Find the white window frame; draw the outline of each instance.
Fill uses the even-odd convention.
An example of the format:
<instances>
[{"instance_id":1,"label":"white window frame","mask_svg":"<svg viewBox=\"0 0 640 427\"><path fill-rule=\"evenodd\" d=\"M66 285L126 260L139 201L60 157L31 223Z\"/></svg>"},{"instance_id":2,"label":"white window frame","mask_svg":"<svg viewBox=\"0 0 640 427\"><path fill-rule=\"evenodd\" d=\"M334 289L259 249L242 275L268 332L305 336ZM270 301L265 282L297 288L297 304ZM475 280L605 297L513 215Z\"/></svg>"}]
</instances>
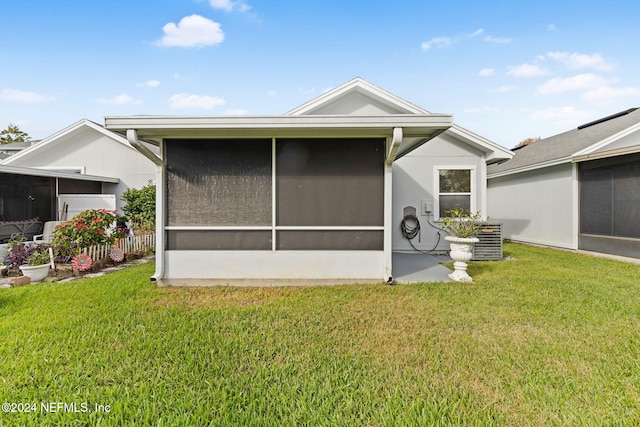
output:
<instances>
[{"instance_id":1,"label":"white window frame","mask_svg":"<svg viewBox=\"0 0 640 427\"><path fill-rule=\"evenodd\" d=\"M436 165L434 168L434 192L433 190L434 198L434 211L433 209L434 220L440 220L440 195L470 195L470 208L471 212L477 212L477 165ZM470 192L466 193L440 193L440 170L470 170Z\"/></svg>"}]
</instances>

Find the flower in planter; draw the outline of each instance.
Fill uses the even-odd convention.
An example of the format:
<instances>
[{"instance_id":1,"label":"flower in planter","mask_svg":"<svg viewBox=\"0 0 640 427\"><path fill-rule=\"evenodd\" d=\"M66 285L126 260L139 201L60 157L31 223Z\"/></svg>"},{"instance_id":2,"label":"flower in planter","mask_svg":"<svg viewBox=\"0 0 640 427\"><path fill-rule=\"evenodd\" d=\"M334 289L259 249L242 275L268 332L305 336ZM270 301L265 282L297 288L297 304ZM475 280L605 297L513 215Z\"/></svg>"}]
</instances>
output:
<instances>
[{"instance_id":1,"label":"flower in planter","mask_svg":"<svg viewBox=\"0 0 640 427\"><path fill-rule=\"evenodd\" d=\"M115 262L119 262L123 261L124 257L124 250L118 247L114 247L110 249L109 253L109 257Z\"/></svg>"},{"instance_id":2,"label":"flower in planter","mask_svg":"<svg viewBox=\"0 0 640 427\"><path fill-rule=\"evenodd\" d=\"M79 271L86 271L92 268L92 260L90 256L82 253L74 256L71 262L72 266Z\"/></svg>"},{"instance_id":3,"label":"flower in planter","mask_svg":"<svg viewBox=\"0 0 640 427\"><path fill-rule=\"evenodd\" d=\"M454 209L445 212L447 216L442 218L441 219L444 229L453 236L463 238L467 238L476 237L480 229L485 223L482 219L480 212L473 213L469 210L465 209Z\"/></svg>"}]
</instances>

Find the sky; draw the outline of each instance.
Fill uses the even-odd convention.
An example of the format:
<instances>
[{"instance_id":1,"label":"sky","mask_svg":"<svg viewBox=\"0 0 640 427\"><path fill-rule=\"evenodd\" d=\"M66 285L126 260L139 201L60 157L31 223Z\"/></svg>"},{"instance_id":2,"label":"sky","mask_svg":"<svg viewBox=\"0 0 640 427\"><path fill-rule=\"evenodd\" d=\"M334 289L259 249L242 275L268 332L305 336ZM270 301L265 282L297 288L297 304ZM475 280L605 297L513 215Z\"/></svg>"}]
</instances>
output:
<instances>
[{"instance_id":1,"label":"sky","mask_svg":"<svg viewBox=\"0 0 640 427\"><path fill-rule=\"evenodd\" d=\"M510 149L523 139L551 136L640 104L639 3L634 1L521 1L338 0L1 0L0 53L4 61L0 70L0 129L15 123L35 140L45 138L84 118L103 124L105 115L280 115L357 76L433 113L453 114L455 124Z\"/></svg>"}]
</instances>

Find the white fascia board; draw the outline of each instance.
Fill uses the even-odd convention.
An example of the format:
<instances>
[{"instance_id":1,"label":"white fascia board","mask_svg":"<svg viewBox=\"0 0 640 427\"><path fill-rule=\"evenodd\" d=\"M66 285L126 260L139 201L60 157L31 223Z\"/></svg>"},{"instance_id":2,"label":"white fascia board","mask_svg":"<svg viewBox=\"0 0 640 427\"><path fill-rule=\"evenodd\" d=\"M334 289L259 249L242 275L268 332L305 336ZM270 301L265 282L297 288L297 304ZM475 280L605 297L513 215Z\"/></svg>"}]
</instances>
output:
<instances>
[{"instance_id":1,"label":"white fascia board","mask_svg":"<svg viewBox=\"0 0 640 427\"><path fill-rule=\"evenodd\" d=\"M514 152L493 142L474 133L457 125L453 125L449 130L449 132L457 136L466 140L466 142L477 147L486 153L486 161L499 160L507 160L512 158L515 154Z\"/></svg>"},{"instance_id":2,"label":"white fascia board","mask_svg":"<svg viewBox=\"0 0 640 427\"><path fill-rule=\"evenodd\" d=\"M449 129L453 124L452 116L444 114L407 114L405 115L370 116L319 115L303 116L134 116L113 116L105 118L105 129L118 132L125 132L129 129L135 129L141 139L166 136L172 137L197 135L200 130L203 135L212 130L230 135L235 133L241 136L248 133L277 136L297 133L302 134L312 131L339 133L347 135L362 134L368 136L392 136L393 128L402 127L405 136L428 136L435 130Z\"/></svg>"},{"instance_id":3,"label":"white fascia board","mask_svg":"<svg viewBox=\"0 0 640 427\"><path fill-rule=\"evenodd\" d=\"M19 175L37 176L46 177L61 178L77 180L97 181L107 183L112 183L116 184L120 182L120 178L90 175L66 172L35 168L18 167L6 165L0 165L0 173L5 173Z\"/></svg>"},{"instance_id":4,"label":"white fascia board","mask_svg":"<svg viewBox=\"0 0 640 427\"><path fill-rule=\"evenodd\" d=\"M640 130L640 123L631 126L592 145L573 154L572 158L579 158L585 156L603 148L610 144L639 130Z\"/></svg>"},{"instance_id":5,"label":"white fascia board","mask_svg":"<svg viewBox=\"0 0 640 427\"><path fill-rule=\"evenodd\" d=\"M526 172L549 167L569 163L571 163L571 157L567 156L562 158L549 161L521 167L490 174L487 175L487 179L497 178L514 174Z\"/></svg>"},{"instance_id":6,"label":"white fascia board","mask_svg":"<svg viewBox=\"0 0 640 427\"><path fill-rule=\"evenodd\" d=\"M291 127L310 128L319 126L324 127L372 127L383 128L395 124L405 127L418 127L426 125L452 125L452 116L448 114L397 114L399 115L362 116L328 115L298 116L109 116L105 118L106 129L110 130L143 129L196 129L247 128L274 129Z\"/></svg>"},{"instance_id":7,"label":"white fascia board","mask_svg":"<svg viewBox=\"0 0 640 427\"><path fill-rule=\"evenodd\" d=\"M640 144L635 146L621 148L605 151L598 152L591 154L585 154L578 156L573 156L571 160L575 163L591 160L601 159L605 158L621 156L629 154L634 154L640 152Z\"/></svg>"}]
</instances>

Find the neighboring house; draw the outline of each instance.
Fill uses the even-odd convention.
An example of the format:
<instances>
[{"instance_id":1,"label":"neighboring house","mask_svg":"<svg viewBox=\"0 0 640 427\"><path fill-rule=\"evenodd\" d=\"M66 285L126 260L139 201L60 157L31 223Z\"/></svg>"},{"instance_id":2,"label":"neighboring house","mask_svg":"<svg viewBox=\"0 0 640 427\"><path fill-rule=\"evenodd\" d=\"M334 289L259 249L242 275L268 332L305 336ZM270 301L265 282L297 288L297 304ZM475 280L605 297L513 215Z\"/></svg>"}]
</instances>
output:
<instances>
[{"instance_id":1,"label":"neighboring house","mask_svg":"<svg viewBox=\"0 0 640 427\"><path fill-rule=\"evenodd\" d=\"M91 121L84 119L1 161L0 165L32 168L72 174L82 174L98 176L117 177L117 182L103 182L99 192L103 194L115 194L117 209L121 210L123 203L119 197L129 188L140 188L155 178L155 167L132 147L126 139L119 135L106 130L101 126Z\"/></svg>"},{"instance_id":2,"label":"neighboring house","mask_svg":"<svg viewBox=\"0 0 640 427\"><path fill-rule=\"evenodd\" d=\"M215 284L235 279L327 279L345 281L382 281L392 277L392 250L410 250L410 245L399 236L404 206L414 206L420 212L430 211L431 220L437 219L442 209L463 205L475 210L486 207L486 163L511 158L510 151L454 125L450 115L433 114L363 80L356 78L281 116L216 117L152 116L106 117L104 128L122 134L158 167L158 198L156 271L153 278L170 284L197 283L194 279L215 279ZM426 247L437 240L437 230L425 226L422 239L415 244ZM141 140L158 144L161 155L150 152Z\"/></svg>"},{"instance_id":3,"label":"neighboring house","mask_svg":"<svg viewBox=\"0 0 640 427\"><path fill-rule=\"evenodd\" d=\"M57 204L57 199L60 194L74 195L81 194L101 195L103 187L117 185L120 180L116 177L108 177L47 170L4 165L0 165L0 221L20 221L37 218L42 222L57 220L59 216Z\"/></svg>"},{"instance_id":4,"label":"neighboring house","mask_svg":"<svg viewBox=\"0 0 640 427\"><path fill-rule=\"evenodd\" d=\"M31 142L17 142L6 144L0 144L0 161L9 157L10 156L15 154L22 150L27 148L36 143L36 141Z\"/></svg>"},{"instance_id":5,"label":"neighboring house","mask_svg":"<svg viewBox=\"0 0 640 427\"><path fill-rule=\"evenodd\" d=\"M535 142L517 150L513 159L489 168L488 183L489 216L504 224L505 237L517 241L640 258L640 110L635 108L588 123L570 131Z\"/></svg>"}]
</instances>

